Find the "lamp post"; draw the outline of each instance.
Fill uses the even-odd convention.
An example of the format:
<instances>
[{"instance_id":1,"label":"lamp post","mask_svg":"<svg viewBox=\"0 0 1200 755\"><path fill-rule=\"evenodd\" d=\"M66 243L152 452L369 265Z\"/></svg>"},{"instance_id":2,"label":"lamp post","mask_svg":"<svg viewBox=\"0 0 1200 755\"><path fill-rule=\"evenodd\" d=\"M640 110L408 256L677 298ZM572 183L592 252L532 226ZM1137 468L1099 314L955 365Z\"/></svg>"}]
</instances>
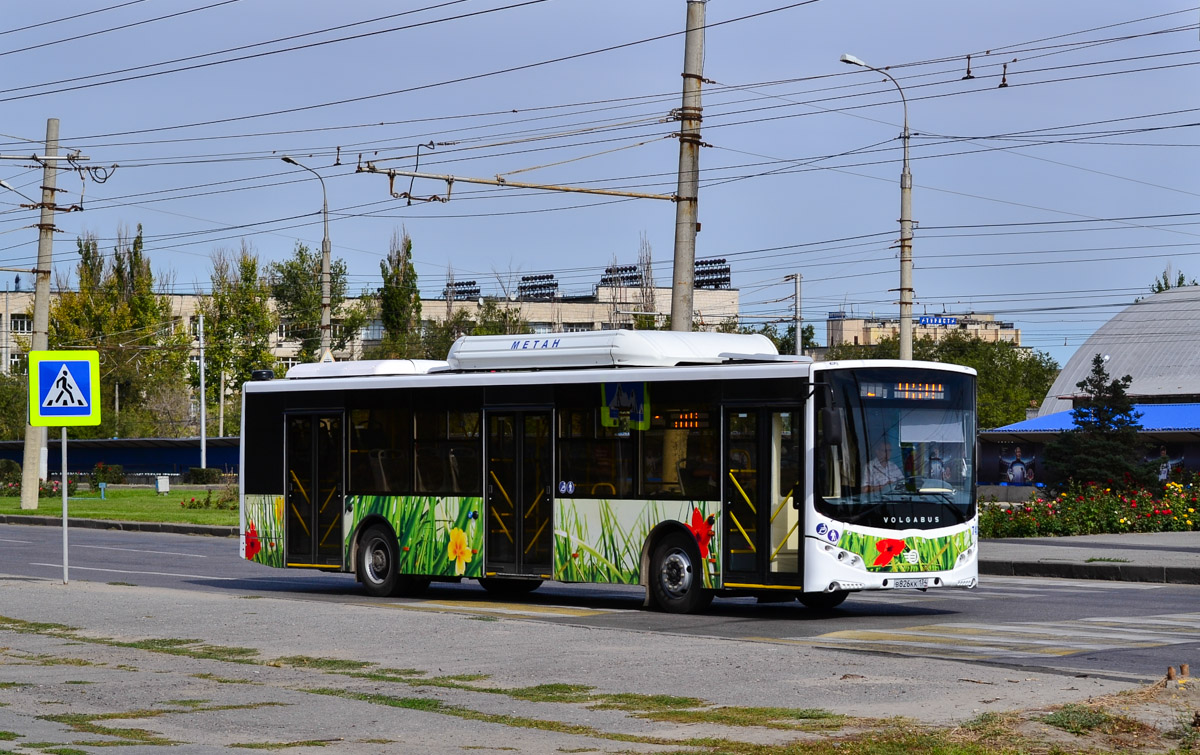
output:
<instances>
[{"instance_id":1,"label":"lamp post","mask_svg":"<svg viewBox=\"0 0 1200 755\"><path fill-rule=\"evenodd\" d=\"M911 204L912 178L909 166L909 143L910 135L906 100L903 90L894 77L885 70L876 68L849 54L843 54L840 59L844 63L866 68L886 76L896 87L901 97L904 116L902 137L903 143L903 166L900 180L901 190L900 231L900 312L899 355L902 360L912 360L912 316L913 296L912 273L912 227Z\"/></svg>"},{"instance_id":2,"label":"lamp post","mask_svg":"<svg viewBox=\"0 0 1200 755\"><path fill-rule=\"evenodd\" d=\"M330 282L331 248L329 232L329 224L327 195L323 178L314 170L300 163L289 156L285 155L281 159L286 163L302 168L312 173L320 181L323 197L323 212L324 232L322 244L321 280L322 291L320 335L321 346L318 361L326 359L330 351L331 322L330 303Z\"/></svg>"}]
</instances>

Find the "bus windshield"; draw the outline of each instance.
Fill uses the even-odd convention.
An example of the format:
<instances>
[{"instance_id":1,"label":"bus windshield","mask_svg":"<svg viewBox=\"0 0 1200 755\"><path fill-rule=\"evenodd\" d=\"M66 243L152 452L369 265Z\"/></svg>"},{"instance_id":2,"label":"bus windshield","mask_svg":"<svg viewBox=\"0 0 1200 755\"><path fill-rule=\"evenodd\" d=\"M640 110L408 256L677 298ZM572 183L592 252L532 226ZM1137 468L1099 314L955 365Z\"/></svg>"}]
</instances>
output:
<instances>
[{"instance_id":1,"label":"bus windshield","mask_svg":"<svg viewBox=\"0 0 1200 755\"><path fill-rule=\"evenodd\" d=\"M829 389L818 391L820 408L815 453L815 505L818 512L842 522L892 529L934 529L967 522L975 515L975 383L972 375L934 370L884 367L825 371L822 381Z\"/></svg>"}]
</instances>

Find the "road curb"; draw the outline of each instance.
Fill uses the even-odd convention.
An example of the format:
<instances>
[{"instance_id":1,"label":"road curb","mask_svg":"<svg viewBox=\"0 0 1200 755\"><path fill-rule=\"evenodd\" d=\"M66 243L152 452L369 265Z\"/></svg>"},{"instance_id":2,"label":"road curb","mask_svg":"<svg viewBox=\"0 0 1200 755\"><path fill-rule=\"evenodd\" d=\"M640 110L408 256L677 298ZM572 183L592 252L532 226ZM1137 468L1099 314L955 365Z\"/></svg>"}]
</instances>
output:
<instances>
[{"instance_id":1,"label":"road curb","mask_svg":"<svg viewBox=\"0 0 1200 755\"><path fill-rule=\"evenodd\" d=\"M191 535L201 535L219 537L234 537L239 534L238 527L191 524L106 520L76 518L69 520L69 528L105 529L142 532L156 532ZM0 523L49 526L60 526L62 521L61 517L22 515L10 515L0 514Z\"/></svg>"},{"instance_id":2,"label":"road curb","mask_svg":"<svg viewBox=\"0 0 1200 755\"><path fill-rule=\"evenodd\" d=\"M980 560L979 573L988 575L1041 577L1178 584L1200 584L1200 567L1153 566L1106 563L1089 564L1068 562L1046 562L994 561Z\"/></svg>"}]
</instances>

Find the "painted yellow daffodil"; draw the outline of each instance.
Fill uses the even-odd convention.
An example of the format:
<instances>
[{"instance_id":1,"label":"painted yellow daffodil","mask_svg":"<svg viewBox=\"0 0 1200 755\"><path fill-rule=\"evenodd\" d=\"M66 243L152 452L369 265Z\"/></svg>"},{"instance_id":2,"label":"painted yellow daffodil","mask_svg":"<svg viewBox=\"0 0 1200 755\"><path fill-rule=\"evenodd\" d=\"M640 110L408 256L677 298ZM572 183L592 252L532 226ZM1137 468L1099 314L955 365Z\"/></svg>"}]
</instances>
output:
<instances>
[{"instance_id":1,"label":"painted yellow daffodil","mask_svg":"<svg viewBox=\"0 0 1200 755\"><path fill-rule=\"evenodd\" d=\"M466 564L472 560L472 552L468 544L465 532L460 528L453 528L450 532L450 536L448 548L448 559L455 562L455 574L460 576L465 573Z\"/></svg>"}]
</instances>

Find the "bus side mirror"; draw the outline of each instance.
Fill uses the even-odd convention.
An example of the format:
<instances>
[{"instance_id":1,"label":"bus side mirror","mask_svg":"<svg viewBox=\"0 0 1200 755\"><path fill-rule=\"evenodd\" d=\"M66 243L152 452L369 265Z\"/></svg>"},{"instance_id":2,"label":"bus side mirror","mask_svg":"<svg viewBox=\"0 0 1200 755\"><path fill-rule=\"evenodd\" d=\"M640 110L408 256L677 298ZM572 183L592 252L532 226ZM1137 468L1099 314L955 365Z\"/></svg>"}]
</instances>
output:
<instances>
[{"instance_id":1,"label":"bus side mirror","mask_svg":"<svg viewBox=\"0 0 1200 755\"><path fill-rule=\"evenodd\" d=\"M839 446L843 443L842 432L842 426L840 414L837 410L829 407L820 409L820 413L822 432L825 444L829 446Z\"/></svg>"}]
</instances>

